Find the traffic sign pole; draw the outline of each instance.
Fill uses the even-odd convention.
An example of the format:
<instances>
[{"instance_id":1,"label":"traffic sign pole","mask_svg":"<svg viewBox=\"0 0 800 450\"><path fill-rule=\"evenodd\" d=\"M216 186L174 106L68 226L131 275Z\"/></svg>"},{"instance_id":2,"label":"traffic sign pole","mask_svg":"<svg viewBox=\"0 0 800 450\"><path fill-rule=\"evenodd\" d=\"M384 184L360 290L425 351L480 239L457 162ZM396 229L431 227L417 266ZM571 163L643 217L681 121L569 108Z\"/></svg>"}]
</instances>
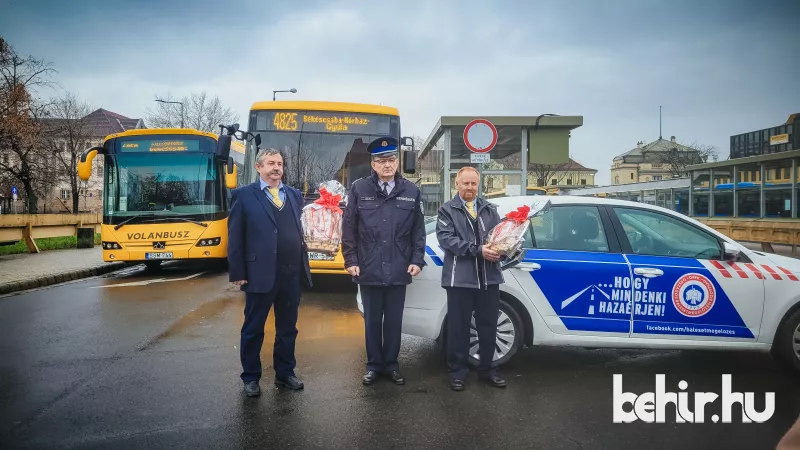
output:
<instances>
[{"instance_id":1,"label":"traffic sign pole","mask_svg":"<svg viewBox=\"0 0 800 450\"><path fill-rule=\"evenodd\" d=\"M483 119L474 119L468 123L464 130L463 137L466 147L474 154L485 154L488 156L489 152L494 148L498 140L498 133L496 128L489 120ZM479 176L478 194L483 193L483 179L484 163L476 163Z\"/></svg>"}]
</instances>

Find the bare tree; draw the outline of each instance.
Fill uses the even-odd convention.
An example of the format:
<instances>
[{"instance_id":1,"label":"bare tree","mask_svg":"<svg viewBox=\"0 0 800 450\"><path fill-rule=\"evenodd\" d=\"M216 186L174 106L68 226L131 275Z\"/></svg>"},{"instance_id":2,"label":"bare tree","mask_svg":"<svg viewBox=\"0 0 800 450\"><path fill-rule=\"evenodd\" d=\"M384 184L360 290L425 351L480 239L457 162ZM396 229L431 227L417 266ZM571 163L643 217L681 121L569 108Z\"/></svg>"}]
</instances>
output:
<instances>
[{"instance_id":1,"label":"bare tree","mask_svg":"<svg viewBox=\"0 0 800 450\"><path fill-rule=\"evenodd\" d=\"M86 119L93 109L90 104L78 98L73 93L67 93L63 96L52 100L48 109L48 118L42 121L43 125L42 132L47 151L52 153L64 181L68 182L72 193L72 213L77 213L79 209L79 202L80 182L77 172L77 166L81 155L91 144L91 123ZM84 188L89 189L88 181Z\"/></svg>"},{"instance_id":2,"label":"bare tree","mask_svg":"<svg viewBox=\"0 0 800 450\"><path fill-rule=\"evenodd\" d=\"M176 128L182 126L208 132L217 132L222 124L229 125L238 121L239 115L233 109L226 107L218 97L211 97L204 91L199 93L193 93L178 99L174 98L169 94L165 97L155 97L158 102L154 110L146 108L146 119L149 126L155 128Z\"/></svg>"},{"instance_id":3,"label":"bare tree","mask_svg":"<svg viewBox=\"0 0 800 450\"><path fill-rule=\"evenodd\" d=\"M694 143L690 145L676 145L665 151L653 152L654 158L654 162L664 164L670 172L672 177L684 177L688 176L687 167L692 165L706 163L710 159L716 161L718 154L717 147Z\"/></svg>"},{"instance_id":4,"label":"bare tree","mask_svg":"<svg viewBox=\"0 0 800 450\"><path fill-rule=\"evenodd\" d=\"M31 56L20 56L2 37L0 40L0 173L21 184L24 190L28 211L33 214L37 209L36 183L44 176L47 160L46 155L42 153L41 139L39 118L43 116L44 106L42 101L34 96L36 89L51 85L48 76L55 71L49 63Z\"/></svg>"},{"instance_id":5,"label":"bare tree","mask_svg":"<svg viewBox=\"0 0 800 450\"><path fill-rule=\"evenodd\" d=\"M560 164L528 164L527 170L529 174L532 174L537 187L544 187L548 185L553 185L551 180L555 180L555 185L559 184L568 176L570 172L576 165L571 154L568 162Z\"/></svg>"}]
</instances>

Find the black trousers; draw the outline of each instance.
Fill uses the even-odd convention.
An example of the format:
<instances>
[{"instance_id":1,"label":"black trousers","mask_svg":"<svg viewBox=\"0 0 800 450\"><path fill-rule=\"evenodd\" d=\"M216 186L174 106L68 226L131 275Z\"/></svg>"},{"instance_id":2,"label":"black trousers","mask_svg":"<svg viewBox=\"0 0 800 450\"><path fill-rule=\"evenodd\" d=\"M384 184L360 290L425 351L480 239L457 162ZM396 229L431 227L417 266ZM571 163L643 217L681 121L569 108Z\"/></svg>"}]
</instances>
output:
<instances>
[{"instance_id":1,"label":"black trousers","mask_svg":"<svg viewBox=\"0 0 800 450\"><path fill-rule=\"evenodd\" d=\"M283 379L293 375L296 364L295 355L295 344L298 331L296 327L301 291L301 277L302 269L297 266L279 266L273 289L268 293L246 293L246 301L244 313L244 321L241 331L240 357L243 369L241 377L244 382L259 380L263 374L260 355L264 338L265 325L270 309L274 304L275 324L275 338L273 350L273 366L276 373L276 378Z\"/></svg>"},{"instance_id":2,"label":"black trousers","mask_svg":"<svg viewBox=\"0 0 800 450\"><path fill-rule=\"evenodd\" d=\"M360 289L364 311L366 347L367 355L367 370L372 370L378 372L389 372L399 369L398 358L401 342L402 321L405 301L406 285L386 286L376 286L360 285Z\"/></svg>"},{"instance_id":3,"label":"black trousers","mask_svg":"<svg viewBox=\"0 0 800 450\"><path fill-rule=\"evenodd\" d=\"M489 285L487 289L462 288L450 287L446 288L448 313L447 318L447 360L449 373L452 378L464 380L468 374L468 361L470 349L473 345L470 330L473 311L480 345L478 349L480 362L479 371L481 375L489 375L493 373L492 363L496 345L497 320L499 312L499 285Z\"/></svg>"}]
</instances>

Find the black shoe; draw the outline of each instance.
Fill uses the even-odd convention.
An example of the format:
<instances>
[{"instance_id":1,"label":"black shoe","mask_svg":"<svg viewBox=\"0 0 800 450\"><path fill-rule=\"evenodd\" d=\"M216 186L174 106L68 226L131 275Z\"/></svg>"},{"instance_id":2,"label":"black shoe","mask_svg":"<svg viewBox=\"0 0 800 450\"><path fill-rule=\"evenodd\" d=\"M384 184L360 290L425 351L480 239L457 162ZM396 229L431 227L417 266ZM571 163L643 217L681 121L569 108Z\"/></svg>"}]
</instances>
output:
<instances>
[{"instance_id":1,"label":"black shoe","mask_svg":"<svg viewBox=\"0 0 800 450\"><path fill-rule=\"evenodd\" d=\"M250 381L244 383L244 391L248 397L253 397L260 396L261 393L259 383L258 381Z\"/></svg>"},{"instance_id":2,"label":"black shoe","mask_svg":"<svg viewBox=\"0 0 800 450\"><path fill-rule=\"evenodd\" d=\"M363 376L362 381L364 385L372 385L376 380L378 376L377 372L372 370L370 370Z\"/></svg>"},{"instance_id":3,"label":"black shoe","mask_svg":"<svg viewBox=\"0 0 800 450\"><path fill-rule=\"evenodd\" d=\"M390 377L394 383L398 385L402 385L405 384L405 380L403 374L398 370L392 370L390 374Z\"/></svg>"},{"instance_id":4,"label":"black shoe","mask_svg":"<svg viewBox=\"0 0 800 450\"><path fill-rule=\"evenodd\" d=\"M486 382L491 385L495 387L506 387L506 381L496 374L491 374L493 375L485 376L480 377Z\"/></svg>"},{"instance_id":5,"label":"black shoe","mask_svg":"<svg viewBox=\"0 0 800 450\"><path fill-rule=\"evenodd\" d=\"M275 381L275 385L288 387L289 389L296 390L300 390L304 389L304 383L295 376L290 376L284 379L280 379L276 378Z\"/></svg>"},{"instance_id":6,"label":"black shoe","mask_svg":"<svg viewBox=\"0 0 800 450\"><path fill-rule=\"evenodd\" d=\"M464 386L465 384L463 380L459 379L452 379L449 385L452 390L456 391L460 391L464 390Z\"/></svg>"}]
</instances>

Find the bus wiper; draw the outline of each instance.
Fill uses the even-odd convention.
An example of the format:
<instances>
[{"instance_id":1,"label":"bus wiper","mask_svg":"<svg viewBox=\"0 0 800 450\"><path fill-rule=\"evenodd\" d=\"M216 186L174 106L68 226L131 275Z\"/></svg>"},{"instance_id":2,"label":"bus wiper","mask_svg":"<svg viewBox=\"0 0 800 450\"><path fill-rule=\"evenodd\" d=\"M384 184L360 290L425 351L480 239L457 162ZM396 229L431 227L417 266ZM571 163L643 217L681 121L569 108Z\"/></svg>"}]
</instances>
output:
<instances>
[{"instance_id":1,"label":"bus wiper","mask_svg":"<svg viewBox=\"0 0 800 450\"><path fill-rule=\"evenodd\" d=\"M166 221L171 220L188 222L191 223L199 225L204 227L208 227L208 224L190 219L181 217L161 217L152 220L149 222Z\"/></svg>"},{"instance_id":2,"label":"bus wiper","mask_svg":"<svg viewBox=\"0 0 800 450\"><path fill-rule=\"evenodd\" d=\"M145 215L137 215L129 218L121 222L114 227L114 230L117 230L123 226L135 220L140 219L150 219L156 217L156 215L152 214L149 214Z\"/></svg>"}]
</instances>

